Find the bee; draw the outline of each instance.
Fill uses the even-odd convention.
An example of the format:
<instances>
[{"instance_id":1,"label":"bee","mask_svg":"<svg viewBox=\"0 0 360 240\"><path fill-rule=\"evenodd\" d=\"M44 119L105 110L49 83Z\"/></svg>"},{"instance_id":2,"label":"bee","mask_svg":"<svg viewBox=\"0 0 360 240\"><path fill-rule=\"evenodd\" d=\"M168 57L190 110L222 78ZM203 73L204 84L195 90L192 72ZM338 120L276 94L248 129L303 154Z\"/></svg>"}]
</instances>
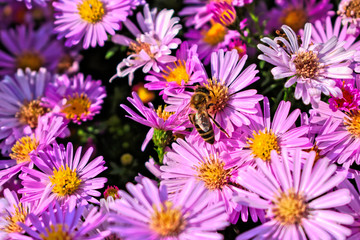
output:
<instances>
[{"instance_id":1,"label":"bee","mask_svg":"<svg viewBox=\"0 0 360 240\"><path fill-rule=\"evenodd\" d=\"M208 112L211 106L214 105L211 101L210 91L206 87L200 86L196 88L194 93L191 98L190 102L190 106L196 113L189 114L189 119L196 129L201 137L205 140L204 141L210 144L214 144L214 130L211 121L223 132L229 137L228 133L226 132Z\"/></svg>"}]
</instances>

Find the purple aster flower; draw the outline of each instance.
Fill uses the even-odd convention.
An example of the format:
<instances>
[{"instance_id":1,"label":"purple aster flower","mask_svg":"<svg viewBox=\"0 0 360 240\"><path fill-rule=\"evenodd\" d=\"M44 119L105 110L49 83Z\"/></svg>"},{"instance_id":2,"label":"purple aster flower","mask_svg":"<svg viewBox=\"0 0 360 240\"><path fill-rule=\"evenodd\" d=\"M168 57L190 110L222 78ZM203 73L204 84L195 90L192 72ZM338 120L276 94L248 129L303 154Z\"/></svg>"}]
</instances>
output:
<instances>
[{"instance_id":1,"label":"purple aster flower","mask_svg":"<svg viewBox=\"0 0 360 240\"><path fill-rule=\"evenodd\" d=\"M302 170L301 167L301 150L296 151L292 161L289 161L286 150L283 152L281 160L274 149L271 153L271 169L269 169L261 159L257 159L257 165L259 169L249 168L245 171L239 173L239 181L244 181L244 186L257 194L255 198L253 195L240 194L234 197L234 201L248 206L265 210L268 221L260 226L257 227L238 236L236 240L257 238L262 239L307 239L306 235L312 239L344 239L351 234L351 230L343 225L348 225L353 223L354 219L351 215L344 213L340 213L331 209L337 207L342 206L350 202L351 198L349 189L344 188L333 191L333 189L346 178L346 173L336 173L337 168L335 165L329 164L329 160L325 158L318 160L314 165L315 157L315 152L310 153Z\"/></svg>"},{"instance_id":2,"label":"purple aster flower","mask_svg":"<svg viewBox=\"0 0 360 240\"><path fill-rule=\"evenodd\" d=\"M282 29L287 37L277 37L273 40L267 37L260 40L270 46L259 44L258 47L263 53L258 58L276 66L271 71L275 79L291 77L285 84L286 89L296 82L296 86L294 95L296 99L302 99L305 104L311 103L314 107L317 107L322 93L326 95L331 95L336 97L340 97L342 92L336 85L334 79L347 79L352 78L352 70L349 66L353 57L355 51L346 50L342 47L342 43L339 43L335 35L326 42L322 44L315 44L311 42L312 30L312 24L308 23L305 26L304 36L301 41L290 27L283 25ZM299 40L301 43L299 47Z\"/></svg>"},{"instance_id":3,"label":"purple aster flower","mask_svg":"<svg viewBox=\"0 0 360 240\"><path fill-rule=\"evenodd\" d=\"M87 204L87 202L99 203L94 197L98 197L102 194L95 189L102 189L107 179L103 177L96 176L108 168L104 166L105 161L102 156L97 157L93 160L89 161L94 148L89 148L81 158L82 147L78 147L74 156L73 144L68 143L66 148L62 145L54 143L52 147L38 152L37 156L33 155L31 159L38 170L33 169L23 166L22 171L28 175L20 176L24 188L18 191L23 194L22 202L26 202L39 201L39 205L43 209L56 201L60 201L63 205L70 204L72 205L82 203Z\"/></svg>"},{"instance_id":4,"label":"purple aster flower","mask_svg":"<svg viewBox=\"0 0 360 240\"><path fill-rule=\"evenodd\" d=\"M90 45L94 47L97 45L104 46L104 42L109 38L107 34L114 35L116 30L120 30L120 23L126 20L129 13L131 0L61 0L57 1L53 1L53 5L56 13L55 28L55 32L59 33L59 38L67 38L65 45L68 46L76 45L81 41L83 41L83 46L86 50Z\"/></svg>"},{"instance_id":5,"label":"purple aster flower","mask_svg":"<svg viewBox=\"0 0 360 240\"><path fill-rule=\"evenodd\" d=\"M221 127L225 129L230 137L234 131L235 126L250 125L250 115L257 113L256 104L263 99L263 95L255 94L258 92L254 89L252 89L241 91L245 88L259 79L256 75L258 72L254 63L243 70L245 64L247 59L247 55L239 59L238 51L234 50L225 53L222 49L216 53L212 53L211 58L212 78L208 79L208 83L203 83L199 86L206 88L210 93L209 95L211 107L208 109L208 113L213 116L215 120L219 123ZM183 94L179 94L168 99L165 102L177 104L171 107L173 108L183 106L189 103L191 98L194 93L189 94L185 92ZM214 127L215 137L215 141L219 141L221 131L216 127Z\"/></svg>"},{"instance_id":6,"label":"purple aster flower","mask_svg":"<svg viewBox=\"0 0 360 240\"><path fill-rule=\"evenodd\" d=\"M44 94L45 90L52 79L51 75L43 68L36 72L31 72L29 68L25 72L19 68L14 78L7 76L0 82L0 140L1 138L0 146L3 155L8 154L11 148L19 138L33 134L38 124L38 117L46 114L49 110L41 105L41 98Z\"/></svg>"},{"instance_id":7,"label":"purple aster flower","mask_svg":"<svg viewBox=\"0 0 360 240\"><path fill-rule=\"evenodd\" d=\"M22 167L26 166L33 167L33 164L31 160L31 156L36 155L40 151L49 147L53 143L57 137L63 135L65 130L67 130L67 125L62 117L58 117L47 115L39 118L37 127L32 135L22 137L15 143L11 149L10 156L11 160L0 160L0 185L2 185L13 177L21 171Z\"/></svg>"},{"instance_id":8,"label":"purple aster flower","mask_svg":"<svg viewBox=\"0 0 360 240\"><path fill-rule=\"evenodd\" d=\"M111 233L108 231L94 231L99 225L107 219L107 215L101 212L98 212L98 208L94 207L87 215L84 221L82 217L86 207L82 205L72 208L68 206L64 209L60 208L60 204L55 204L55 206L50 206L48 212L45 212L39 217L29 213L29 218L33 226L34 227L29 227L22 224L18 224L25 230L27 234L31 236L31 239L39 240L50 239L72 239L95 240L101 240L106 238Z\"/></svg>"},{"instance_id":9,"label":"purple aster flower","mask_svg":"<svg viewBox=\"0 0 360 240\"><path fill-rule=\"evenodd\" d=\"M124 46L128 46L131 54L120 62L117 67L117 74L112 77L112 79L129 75L129 83L131 86L134 73L138 68L143 67L143 72L146 73L152 69L156 72L160 72L159 65L177 61L175 56L170 56L171 52L171 49L176 49L181 42L180 38L174 38L182 27L179 23L179 17L172 17L174 10L170 10L164 9L158 13L156 7L150 11L148 4L144 5L144 16L140 12L137 14L137 18L141 31L129 20L125 21L124 24L131 33L135 36L135 40L129 38L123 35L115 35L112 39L113 42Z\"/></svg>"},{"instance_id":10,"label":"purple aster flower","mask_svg":"<svg viewBox=\"0 0 360 240\"><path fill-rule=\"evenodd\" d=\"M130 103L138 110L140 114L137 113L127 106L123 104L119 105L131 115L126 116L133 120L151 128L147 134L143 144L142 145L141 150L144 151L144 150L151 139L153 139L156 144L162 144L162 142L167 142L169 137L172 138L172 133L185 133L185 129L189 126L186 123L187 116L181 116L177 113L171 112L167 112L163 111L162 106L159 106L157 111L151 103L149 103L149 108L145 107L143 103L137 94L134 91L132 94L133 98L127 98ZM163 134L165 139L156 139L153 137L158 137Z\"/></svg>"},{"instance_id":11,"label":"purple aster flower","mask_svg":"<svg viewBox=\"0 0 360 240\"><path fill-rule=\"evenodd\" d=\"M48 1L49 3L49 0L48 0L16 0L19 2L24 2L27 8L30 9L35 5L39 5L43 7L45 7Z\"/></svg>"},{"instance_id":12,"label":"purple aster flower","mask_svg":"<svg viewBox=\"0 0 360 240\"><path fill-rule=\"evenodd\" d=\"M350 34L359 34L360 20L360 18L358 6L358 2L355 0L356 1L350 0L341 0L337 13L342 19L342 23L345 25L349 23L350 25L347 31Z\"/></svg>"},{"instance_id":13,"label":"purple aster flower","mask_svg":"<svg viewBox=\"0 0 360 240\"><path fill-rule=\"evenodd\" d=\"M43 106L50 108L54 112L80 125L84 121L91 120L94 116L100 112L103 100L106 96L105 88L102 84L101 80L93 81L90 75L85 78L81 72L71 78L66 75L57 76L54 82L49 85L44 97L42 98Z\"/></svg>"},{"instance_id":14,"label":"purple aster flower","mask_svg":"<svg viewBox=\"0 0 360 240\"><path fill-rule=\"evenodd\" d=\"M348 80L344 80L336 79L336 85L340 88L342 92L342 96L341 98L337 98L333 97L328 100L329 104L329 106L334 112L338 110L349 112L352 110L356 110L360 105L360 91L354 86L355 82L355 80L354 79Z\"/></svg>"},{"instance_id":15,"label":"purple aster flower","mask_svg":"<svg viewBox=\"0 0 360 240\"><path fill-rule=\"evenodd\" d=\"M240 139L243 143L243 149L236 151L231 155L234 157L241 157L243 161L255 164L258 157L265 162L270 162L271 159L270 154L273 149L278 153L280 153L286 148L289 150L294 150L299 147L304 148L311 148L312 145L306 135L308 134L309 128L308 126L304 126L296 127L295 123L301 113L299 109L297 109L290 113L291 103L289 102L281 101L276 111L272 121L271 122L270 109L270 105L268 100L265 96L263 103L263 112L261 109L260 104L257 104L257 114L252 116L250 125L242 127L243 134Z\"/></svg>"},{"instance_id":16,"label":"purple aster flower","mask_svg":"<svg viewBox=\"0 0 360 240\"><path fill-rule=\"evenodd\" d=\"M169 201L166 186L160 186L159 190L155 183L148 178L144 178L141 184L134 185L130 182L126 186L131 195L123 191L119 192L122 198L115 201L110 207L117 214L110 214L109 220L115 225L109 228L114 232L118 233L122 239L140 240L145 239L153 240L158 239L196 239L200 238L205 239L223 239L222 235L215 231L224 229L228 224L223 202L219 202L211 206L207 207L209 197L206 192L201 183L196 184L195 180L189 180L181 192L177 194L172 200Z\"/></svg>"},{"instance_id":17,"label":"purple aster flower","mask_svg":"<svg viewBox=\"0 0 360 240\"><path fill-rule=\"evenodd\" d=\"M176 91L178 94L184 91L186 87L192 86L197 83L205 81L207 76L206 75L205 70L202 64L198 58L197 49L197 44L190 47L187 42L183 42L180 46L179 50L176 52L176 56L177 60L175 62L167 64L162 68L161 72L157 73L153 71L148 72L152 75L146 75L145 80L150 82L144 85L148 90L163 90L159 93L164 95L166 98L168 91Z\"/></svg>"},{"instance_id":18,"label":"purple aster flower","mask_svg":"<svg viewBox=\"0 0 360 240\"><path fill-rule=\"evenodd\" d=\"M52 31L52 25L45 25L36 30L31 27L27 27L22 25L14 29L1 30L0 35L0 39L3 46L5 47L6 51L0 50L0 75L4 75L8 74L13 75L19 68L24 70L29 67L31 70L38 71L41 67L45 67L49 71L55 70L59 61L63 51L63 47L59 42L52 38L52 34L48 34Z\"/></svg>"},{"instance_id":19,"label":"purple aster flower","mask_svg":"<svg viewBox=\"0 0 360 240\"><path fill-rule=\"evenodd\" d=\"M297 32L304 27L305 23L309 22L314 24L316 20L324 21L326 17L330 15L334 15L334 11L330 11L333 6L330 2L330 0L275 0L276 7L271 10L268 15L269 18L267 26L268 30L279 29L282 25L286 25L293 29L296 33Z\"/></svg>"},{"instance_id":20,"label":"purple aster flower","mask_svg":"<svg viewBox=\"0 0 360 240\"><path fill-rule=\"evenodd\" d=\"M227 150L218 150L214 148L208 150L200 146L196 143L190 144L181 139L172 144L173 151L169 151L165 156L164 165L160 167L161 173L161 185L166 185L169 193L175 193L180 191L190 178L195 178L199 181L204 183L203 188L209 192L209 204L211 205L220 202L224 202L227 214L231 223L236 223L241 213L242 221L247 221L249 212L253 221L256 222L259 218L263 218L263 212L250 208L244 207L231 201L233 194L238 191L241 191L242 183L235 180L237 176L238 171L245 166L238 158L231 158Z\"/></svg>"}]
</instances>

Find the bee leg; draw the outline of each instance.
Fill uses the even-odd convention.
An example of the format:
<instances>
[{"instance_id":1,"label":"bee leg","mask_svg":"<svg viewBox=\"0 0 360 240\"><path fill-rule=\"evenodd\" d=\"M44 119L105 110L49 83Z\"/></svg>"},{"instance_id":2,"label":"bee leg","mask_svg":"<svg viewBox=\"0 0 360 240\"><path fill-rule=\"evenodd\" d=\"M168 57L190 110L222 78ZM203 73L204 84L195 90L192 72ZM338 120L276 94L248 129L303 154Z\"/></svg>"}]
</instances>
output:
<instances>
[{"instance_id":1,"label":"bee leg","mask_svg":"<svg viewBox=\"0 0 360 240\"><path fill-rule=\"evenodd\" d=\"M194 118L195 114L189 114L188 116L191 123L195 126L195 122Z\"/></svg>"},{"instance_id":2,"label":"bee leg","mask_svg":"<svg viewBox=\"0 0 360 240\"><path fill-rule=\"evenodd\" d=\"M213 122L216 126L218 128L229 138L230 138L229 134L224 130L226 129L223 129L217 121L209 114L209 116Z\"/></svg>"}]
</instances>

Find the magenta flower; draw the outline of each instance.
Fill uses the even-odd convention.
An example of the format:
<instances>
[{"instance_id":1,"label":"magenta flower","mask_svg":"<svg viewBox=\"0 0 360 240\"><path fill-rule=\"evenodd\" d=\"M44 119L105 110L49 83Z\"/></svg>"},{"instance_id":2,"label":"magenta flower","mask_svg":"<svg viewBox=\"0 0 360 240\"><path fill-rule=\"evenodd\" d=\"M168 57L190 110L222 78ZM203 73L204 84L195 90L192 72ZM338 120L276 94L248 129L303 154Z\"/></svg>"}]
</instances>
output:
<instances>
[{"instance_id":1,"label":"magenta flower","mask_svg":"<svg viewBox=\"0 0 360 240\"><path fill-rule=\"evenodd\" d=\"M124 24L135 37L137 39L133 40L123 35L116 34L112 39L113 42L130 48L130 55L117 65L117 74L112 77L112 78L129 76L129 85L132 84L134 72L139 68L143 66L143 72L146 73L152 69L156 72L160 72L160 68L159 65L177 61L176 57L170 56L172 49L176 49L181 42L180 38L174 38L182 27L179 23L179 17L173 17L174 10L170 10L164 9L158 13L156 7L150 11L148 4L144 5L144 16L140 12L137 14L137 18L141 31L129 20L125 21Z\"/></svg>"},{"instance_id":2,"label":"magenta flower","mask_svg":"<svg viewBox=\"0 0 360 240\"><path fill-rule=\"evenodd\" d=\"M102 194L95 189L102 189L107 179L103 177L96 176L108 168L104 166L104 161L102 155L89 162L93 148L89 148L81 158L82 147L78 147L74 156L73 144L68 143L66 149L63 145L53 144L54 147L38 152L38 156L32 156L32 161L38 170L33 169L23 166L22 171L28 175L21 176L23 188L18 191L23 194L22 202L26 202L39 201L39 205L42 209L46 209L50 204L59 201L64 205L67 204L75 205L81 203L87 204L87 202L99 203L94 197L98 197Z\"/></svg>"},{"instance_id":3,"label":"magenta flower","mask_svg":"<svg viewBox=\"0 0 360 240\"><path fill-rule=\"evenodd\" d=\"M356 110L360 105L360 91L354 86L355 82L354 79L350 80L344 80L336 79L336 85L341 89L342 93L342 97L333 97L328 100L329 104L329 107L335 112L338 110L349 112L352 110Z\"/></svg>"},{"instance_id":4,"label":"magenta flower","mask_svg":"<svg viewBox=\"0 0 360 240\"><path fill-rule=\"evenodd\" d=\"M43 106L50 108L55 113L80 125L83 121L91 120L94 116L100 112L103 100L106 96L105 88L102 84L101 80L92 80L90 75L85 78L81 72L71 78L66 75L57 76L54 82L49 85L44 97L42 98Z\"/></svg>"},{"instance_id":5,"label":"magenta flower","mask_svg":"<svg viewBox=\"0 0 360 240\"><path fill-rule=\"evenodd\" d=\"M48 1L49 3L49 0L48 0L16 0L19 2L24 2L27 8L30 9L35 5L39 5L43 7L45 7Z\"/></svg>"},{"instance_id":6,"label":"magenta flower","mask_svg":"<svg viewBox=\"0 0 360 240\"><path fill-rule=\"evenodd\" d=\"M290 27L286 26L282 26L282 30L285 32L286 38L282 37L277 37L273 40L266 37L261 40L270 47L260 44L257 46L264 54L259 55L259 59L270 63L276 66L271 71L275 79L290 78L285 84L286 89L296 83L296 86L294 95L296 99L302 99L305 104L311 103L314 107L317 107L322 93L326 95L331 95L336 97L340 97L342 93L340 89L336 87L334 79L347 79L352 78L352 70L349 66L355 51L350 50L346 50L342 47L342 43L339 43L337 37L333 36L330 40L322 44L315 44L311 41L312 31L312 24L306 23L304 34L300 46L298 37Z\"/></svg>"},{"instance_id":7,"label":"magenta flower","mask_svg":"<svg viewBox=\"0 0 360 240\"><path fill-rule=\"evenodd\" d=\"M56 68L64 50L62 45L54 39L52 39L52 34L48 34L52 31L52 25L45 25L36 30L31 27L27 27L22 24L15 29L1 30L0 35L1 43L7 51L0 50L0 76L8 74L11 75L15 74L19 68L25 71L27 67L34 71L38 71L41 67L45 67L50 72Z\"/></svg>"},{"instance_id":8,"label":"magenta flower","mask_svg":"<svg viewBox=\"0 0 360 240\"><path fill-rule=\"evenodd\" d=\"M273 149L278 153L280 153L286 148L289 150L294 150L297 148L311 148L312 145L306 135L308 134L309 128L308 126L304 126L296 127L295 123L300 114L300 110L297 109L290 113L291 102L281 101L276 111L272 121L271 122L270 109L270 105L268 100L265 96L263 103L264 107L262 112L261 109L260 104L257 104L258 113L252 116L250 125L242 127L243 134L240 138L243 143L243 148L231 154L234 157L241 157L243 161L248 162L255 165L257 157L258 158L265 162L270 162L271 159L270 154Z\"/></svg>"},{"instance_id":9,"label":"magenta flower","mask_svg":"<svg viewBox=\"0 0 360 240\"><path fill-rule=\"evenodd\" d=\"M329 163L329 159L323 158L315 162L315 152L310 153L302 170L301 167L301 150L297 151L292 161L289 161L286 150L282 153L282 159L277 155L276 151L271 151L271 169L269 169L261 159L257 159L257 165L259 169L249 168L245 171L239 173L239 181L244 181L244 186L258 195L258 196L242 194L234 197L234 201L248 206L265 210L268 221L262 225L239 235L236 240L257 238L260 239L306 239L306 235L312 239L344 239L351 234L351 230L343 225L349 225L353 223L354 219L350 214L337 212L333 208L345 205L351 201L350 191L345 188L334 190L332 189L345 179L347 173L336 173L337 167Z\"/></svg>"},{"instance_id":10,"label":"magenta flower","mask_svg":"<svg viewBox=\"0 0 360 240\"><path fill-rule=\"evenodd\" d=\"M68 46L76 45L81 41L83 41L83 46L86 50L91 44L91 47L97 47L95 45L104 46L104 43L108 38L107 34L114 35L116 30L120 30L120 23L126 20L130 10L130 0L60 0L52 2L56 13L55 16L55 32L59 33L58 39L64 37L67 39L65 45Z\"/></svg>"},{"instance_id":11,"label":"magenta flower","mask_svg":"<svg viewBox=\"0 0 360 240\"><path fill-rule=\"evenodd\" d=\"M126 185L128 190L131 195L123 191L118 192L122 198L115 200L113 204L110 204L110 209L116 212L116 214L110 214L109 221L114 224L109 229L118 234L123 239L135 240L152 239L171 239L175 240L180 239L196 239L200 238L207 239L223 239L222 235L215 231L224 229L228 224L223 202L219 202L211 206L207 207L207 203L209 198L201 183L195 183L195 180L189 180L181 192L177 193L173 199L169 200L166 187L162 186L159 189L149 178L144 178L141 184L133 185L131 182Z\"/></svg>"},{"instance_id":12,"label":"magenta flower","mask_svg":"<svg viewBox=\"0 0 360 240\"><path fill-rule=\"evenodd\" d=\"M98 208L93 207L84 220L81 215L85 212L86 207L82 205L75 207L66 206L64 210L56 202L55 206L50 206L48 212L44 212L39 218L33 214L29 214L29 218L33 226L32 228L20 223L19 225L24 228L27 234L31 236L31 239L39 240L55 238L62 239L71 239L94 240L104 240L110 233L110 231L94 231L99 225L107 219L107 215L101 212L98 212Z\"/></svg>"}]
</instances>

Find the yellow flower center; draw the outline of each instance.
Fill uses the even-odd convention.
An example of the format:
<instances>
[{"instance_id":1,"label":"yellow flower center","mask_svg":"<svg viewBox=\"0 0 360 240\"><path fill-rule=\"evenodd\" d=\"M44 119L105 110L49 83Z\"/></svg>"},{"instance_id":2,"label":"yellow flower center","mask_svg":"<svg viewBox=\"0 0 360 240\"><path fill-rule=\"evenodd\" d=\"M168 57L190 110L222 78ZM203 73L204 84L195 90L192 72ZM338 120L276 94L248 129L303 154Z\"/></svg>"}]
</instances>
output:
<instances>
[{"instance_id":1,"label":"yellow flower center","mask_svg":"<svg viewBox=\"0 0 360 240\"><path fill-rule=\"evenodd\" d=\"M155 93L146 89L145 87L141 86L136 90L136 91L139 97L143 103L147 103L151 101L155 98Z\"/></svg>"},{"instance_id":2,"label":"yellow flower center","mask_svg":"<svg viewBox=\"0 0 360 240\"><path fill-rule=\"evenodd\" d=\"M102 20L105 13L104 5L103 5L102 1L98 0L84 0L76 6L79 12L81 18L86 21L93 24L100 22Z\"/></svg>"},{"instance_id":3,"label":"yellow flower center","mask_svg":"<svg viewBox=\"0 0 360 240\"><path fill-rule=\"evenodd\" d=\"M308 78L312 79L316 78L319 74L320 69L322 68L320 65L318 55L312 51L307 51L309 52L300 52L296 53L296 56L293 61L294 64L296 69L296 75L303 78Z\"/></svg>"},{"instance_id":4,"label":"yellow flower center","mask_svg":"<svg viewBox=\"0 0 360 240\"><path fill-rule=\"evenodd\" d=\"M42 240L73 240L74 238L72 235L68 233L68 227L67 225L59 224L54 225L56 226L52 225L51 224L50 229L48 228L46 228L46 234L44 233L43 232L40 236Z\"/></svg>"},{"instance_id":5,"label":"yellow flower center","mask_svg":"<svg viewBox=\"0 0 360 240\"><path fill-rule=\"evenodd\" d=\"M348 17L356 18L360 18L360 0L353 0L349 2L345 9L345 15Z\"/></svg>"},{"instance_id":6,"label":"yellow flower center","mask_svg":"<svg viewBox=\"0 0 360 240\"><path fill-rule=\"evenodd\" d=\"M200 165L196 167L196 169L198 173L198 178L204 182L206 187L206 188L211 189L210 190L221 189L226 185L229 183L232 170L233 169L226 169L224 168L225 164L223 161L219 160L219 158L218 157L210 156L211 157L200 164Z\"/></svg>"},{"instance_id":7,"label":"yellow flower center","mask_svg":"<svg viewBox=\"0 0 360 240\"><path fill-rule=\"evenodd\" d=\"M280 197L278 197L274 203L276 205L271 209L275 216L275 219L283 225L300 224L302 219L307 216L308 210L305 198L301 195L291 190L287 193L282 192Z\"/></svg>"},{"instance_id":8,"label":"yellow flower center","mask_svg":"<svg viewBox=\"0 0 360 240\"><path fill-rule=\"evenodd\" d=\"M306 11L302 8L289 7L289 8L283 10L282 17L280 17L280 21L281 23L286 25L293 29L296 33L297 32L302 28L303 28L305 24L308 20L308 16Z\"/></svg>"},{"instance_id":9,"label":"yellow flower center","mask_svg":"<svg viewBox=\"0 0 360 240\"><path fill-rule=\"evenodd\" d=\"M207 43L212 46L214 46L224 41L225 36L227 33L227 28L226 28L222 25L219 23L214 23L211 28L207 31L202 32L203 36L203 41Z\"/></svg>"},{"instance_id":10,"label":"yellow flower center","mask_svg":"<svg viewBox=\"0 0 360 240\"><path fill-rule=\"evenodd\" d=\"M22 230L22 228L16 223L20 222L25 223L26 218L28 214L28 213L25 207L20 203L19 202L18 206L14 205L15 212L12 214L8 213L8 216L4 217L5 219L6 224L1 230L6 232L8 233L12 233L21 232Z\"/></svg>"},{"instance_id":11,"label":"yellow flower center","mask_svg":"<svg viewBox=\"0 0 360 240\"><path fill-rule=\"evenodd\" d=\"M174 114L174 112L170 112L164 111L161 105L160 105L156 111L157 115L165 121L168 120L169 117Z\"/></svg>"},{"instance_id":12,"label":"yellow flower center","mask_svg":"<svg viewBox=\"0 0 360 240\"><path fill-rule=\"evenodd\" d=\"M11 159L16 160L17 164L19 164L25 162L30 162L31 160L29 155L32 151L37 149L39 142L34 138L36 137L32 138L29 136L24 136L16 142L12 149L11 148L12 153L9 155Z\"/></svg>"},{"instance_id":13,"label":"yellow flower center","mask_svg":"<svg viewBox=\"0 0 360 240\"><path fill-rule=\"evenodd\" d=\"M151 217L150 222L150 229L156 232L162 237L176 237L185 229L186 223L182 213L179 209L173 208L173 204L169 201L165 201L160 210L158 210L156 206L153 206L154 212Z\"/></svg>"},{"instance_id":14,"label":"yellow flower center","mask_svg":"<svg viewBox=\"0 0 360 240\"><path fill-rule=\"evenodd\" d=\"M264 132L260 130L258 132L254 131L253 136L247 139L247 143L252 151L252 155L253 154L255 158L259 158L263 160L264 161L270 161L271 159L270 154L272 150L276 150L279 154L280 153L280 149L277 137L276 136L271 130L269 132L266 128Z\"/></svg>"},{"instance_id":15,"label":"yellow flower center","mask_svg":"<svg viewBox=\"0 0 360 240\"><path fill-rule=\"evenodd\" d=\"M182 83L182 81L186 84L190 80L190 76L188 74L186 70L186 64L184 60L179 60L175 62L175 66L172 70L169 66L167 66L168 70L164 70L165 75L163 75L167 82L175 82L179 85L183 84Z\"/></svg>"},{"instance_id":16,"label":"yellow flower center","mask_svg":"<svg viewBox=\"0 0 360 240\"><path fill-rule=\"evenodd\" d=\"M57 195L62 197L73 194L79 187L81 183L81 179L79 179L77 175L76 170L71 170L66 164L66 168L65 169L63 165L57 171L54 167L53 176L48 177L50 180L53 186L53 188L52 192L56 193Z\"/></svg>"},{"instance_id":17,"label":"yellow flower center","mask_svg":"<svg viewBox=\"0 0 360 240\"><path fill-rule=\"evenodd\" d=\"M350 132L354 138L359 138L360 136L360 111L358 110L353 110L349 112L344 113L347 115L344 120L344 124L346 127L348 132Z\"/></svg>"},{"instance_id":18,"label":"yellow flower center","mask_svg":"<svg viewBox=\"0 0 360 240\"><path fill-rule=\"evenodd\" d=\"M77 118L75 119L80 120L82 115L88 115L89 113L89 109L91 105L91 101L90 100L85 93L82 93L79 97L79 93L75 93L74 95L67 98L67 102L62 111L65 115L67 119L72 119Z\"/></svg>"},{"instance_id":19,"label":"yellow flower center","mask_svg":"<svg viewBox=\"0 0 360 240\"><path fill-rule=\"evenodd\" d=\"M227 105L229 99L228 88L214 78L212 79L208 79L208 84L203 85L209 90L210 94L210 100L208 104L209 108L208 112L212 115L214 115L218 112L222 111Z\"/></svg>"},{"instance_id":20,"label":"yellow flower center","mask_svg":"<svg viewBox=\"0 0 360 240\"><path fill-rule=\"evenodd\" d=\"M26 68L30 68L33 71L38 71L44 64L44 59L39 53L31 51L27 51L17 55L15 62L16 62L16 67L25 70Z\"/></svg>"},{"instance_id":21,"label":"yellow flower center","mask_svg":"<svg viewBox=\"0 0 360 240\"><path fill-rule=\"evenodd\" d=\"M153 58L155 57L153 53L151 51L150 44L142 42L138 39L137 38L137 42L132 42L129 44L129 48L131 52L127 53L130 54L132 54L132 52L138 54L143 50L147 53L149 57Z\"/></svg>"},{"instance_id":22,"label":"yellow flower center","mask_svg":"<svg viewBox=\"0 0 360 240\"><path fill-rule=\"evenodd\" d=\"M18 118L20 123L24 125L29 125L32 129L36 128L38 123L38 117L43 115L49 111L48 109L41 106L40 104L40 100L33 100L29 102L24 102L24 104L20 107L19 111L15 114L15 117Z\"/></svg>"}]
</instances>

